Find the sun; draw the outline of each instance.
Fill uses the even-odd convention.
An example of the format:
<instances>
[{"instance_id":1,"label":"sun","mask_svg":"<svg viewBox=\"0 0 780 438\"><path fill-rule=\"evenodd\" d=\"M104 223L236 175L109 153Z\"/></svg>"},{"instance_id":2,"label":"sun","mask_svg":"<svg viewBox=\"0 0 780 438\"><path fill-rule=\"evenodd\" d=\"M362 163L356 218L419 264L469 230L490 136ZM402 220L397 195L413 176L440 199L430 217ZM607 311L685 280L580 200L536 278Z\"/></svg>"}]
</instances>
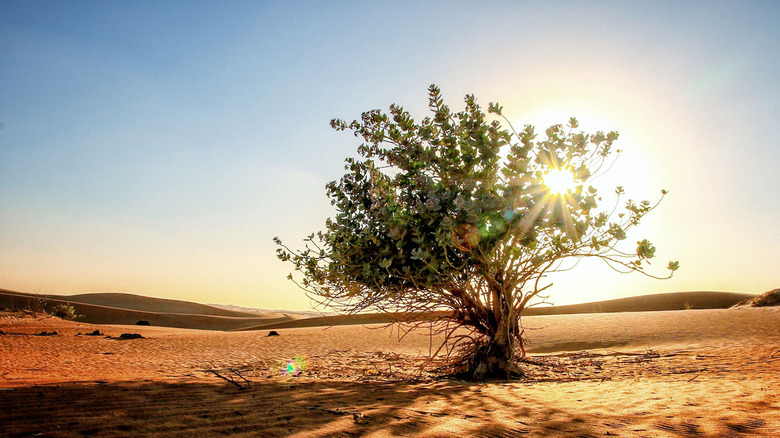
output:
<instances>
[{"instance_id":1,"label":"sun","mask_svg":"<svg viewBox=\"0 0 780 438\"><path fill-rule=\"evenodd\" d=\"M559 195L563 195L576 187L575 177L568 169L552 169L543 176L543 182L546 187L548 187L551 193Z\"/></svg>"}]
</instances>

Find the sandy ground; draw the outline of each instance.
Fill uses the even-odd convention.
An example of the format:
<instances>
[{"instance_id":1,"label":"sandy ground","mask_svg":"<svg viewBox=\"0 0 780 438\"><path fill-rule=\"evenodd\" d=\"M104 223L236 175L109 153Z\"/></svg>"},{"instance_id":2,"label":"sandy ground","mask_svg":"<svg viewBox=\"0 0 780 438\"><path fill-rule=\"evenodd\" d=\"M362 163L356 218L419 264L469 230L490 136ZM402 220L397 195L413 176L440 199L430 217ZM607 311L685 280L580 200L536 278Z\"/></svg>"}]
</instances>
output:
<instances>
[{"instance_id":1,"label":"sandy ground","mask_svg":"<svg viewBox=\"0 0 780 438\"><path fill-rule=\"evenodd\" d=\"M0 436L230 436L580 436L780 436L780 308L766 308L525 317L524 322L532 364L526 364L529 379L478 384L438 378L423 359L431 345L425 330L411 333L399 342L397 332L386 328L357 326L277 330L281 336L267 337L267 332L217 332L133 326L98 326L45 318L0 317ZM139 333L145 338L128 340L115 339L122 333ZM44 330L58 335L37 336ZM99 329L101 336L84 335Z\"/></svg>"}]
</instances>

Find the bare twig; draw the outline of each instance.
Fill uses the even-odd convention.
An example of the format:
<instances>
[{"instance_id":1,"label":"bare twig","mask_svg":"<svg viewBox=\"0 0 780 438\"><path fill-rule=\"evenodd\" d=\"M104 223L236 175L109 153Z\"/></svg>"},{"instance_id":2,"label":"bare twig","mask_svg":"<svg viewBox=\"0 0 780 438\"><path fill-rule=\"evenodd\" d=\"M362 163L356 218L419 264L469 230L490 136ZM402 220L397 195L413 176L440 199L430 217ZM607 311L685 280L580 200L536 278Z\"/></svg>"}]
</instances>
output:
<instances>
[{"instance_id":1,"label":"bare twig","mask_svg":"<svg viewBox=\"0 0 780 438\"><path fill-rule=\"evenodd\" d=\"M706 368L699 368L701 369L685 370L674 370L670 371L670 374L684 374L699 373L708 369Z\"/></svg>"},{"instance_id":2,"label":"bare twig","mask_svg":"<svg viewBox=\"0 0 780 438\"><path fill-rule=\"evenodd\" d=\"M531 379L534 383L541 382L565 382L588 381L592 380L595 381L599 381L603 382L607 380L613 380L610 376L583 377L577 377L569 376L567 377L555 377L535 378Z\"/></svg>"},{"instance_id":3,"label":"bare twig","mask_svg":"<svg viewBox=\"0 0 780 438\"><path fill-rule=\"evenodd\" d=\"M210 369L205 371L212 373L219 378L231 383L236 386L239 390L243 390L251 387L251 382L247 379L239 372L233 369L229 369L227 370L233 374L233 375L229 375L226 376L221 374L216 370ZM245 386L235 379L233 376L234 375L242 380L247 384Z\"/></svg>"},{"instance_id":4,"label":"bare twig","mask_svg":"<svg viewBox=\"0 0 780 438\"><path fill-rule=\"evenodd\" d=\"M522 362L520 363L524 363L539 366L544 366L549 365L545 363L526 356L518 361Z\"/></svg>"},{"instance_id":5,"label":"bare twig","mask_svg":"<svg viewBox=\"0 0 780 438\"><path fill-rule=\"evenodd\" d=\"M336 415L352 415L353 420L356 424L361 422L365 417L363 413L355 411L350 411L338 409L332 409L324 408L316 406L310 406L305 409L312 410L317 410L327 412Z\"/></svg>"},{"instance_id":6,"label":"bare twig","mask_svg":"<svg viewBox=\"0 0 780 438\"><path fill-rule=\"evenodd\" d=\"M566 352L554 354L548 354L544 357L570 357L574 358L589 357L626 356L654 356L658 353L650 352L652 353L645 352L643 353L629 352L611 351L607 353L600 353L588 351L570 352Z\"/></svg>"},{"instance_id":7,"label":"bare twig","mask_svg":"<svg viewBox=\"0 0 780 438\"><path fill-rule=\"evenodd\" d=\"M355 411L351 411L339 409L333 409L325 408L317 406L309 406L305 409L312 410L317 410L326 412L331 413L337 415L347 415L362 414L359 412Z\"/></svg>"},{"instance_id":8,"label":"bare twig","mask_svg":"<svg viewBox=\"0 0 780 438\"><path fill-rule=\"evenodd\" d=\"M241 373L241 372L235 369L231 368L227 369L230 371L241 379L246 383L247 387L251 387L251 381L244 377Z\"/></svg>"}]
</instances>

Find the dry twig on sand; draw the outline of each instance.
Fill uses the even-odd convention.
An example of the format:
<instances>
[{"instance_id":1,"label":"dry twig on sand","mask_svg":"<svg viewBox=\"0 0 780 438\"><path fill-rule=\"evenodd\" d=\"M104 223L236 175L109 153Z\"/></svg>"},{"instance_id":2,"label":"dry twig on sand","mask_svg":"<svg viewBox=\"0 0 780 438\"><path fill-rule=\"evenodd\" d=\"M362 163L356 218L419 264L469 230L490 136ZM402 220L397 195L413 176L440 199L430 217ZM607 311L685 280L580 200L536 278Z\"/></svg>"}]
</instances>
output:
<instances>
[{"instance_id":1,"label":"dry twig on sand","mask_svg":"<svg viewBox=\"0 0 780 438\"><path fill-rule=\"evenodd\" d=\"M239 390L243 390L251 387L251 381L244 377L239 371L232 368L227 369L222 371L230 374L222 375L218 370L212 369L205 370L205 372L212 373L217 377L231 383L236 386ZM236 377L242 380L245 384L245 385L236 379Z\"/></svg>"},{"instance_id":2,"label":"dry twig on sand","mask_svg":"<svg viewBox=\"0 0 780 438\"><path fill-rule=\"evenodd\" d=\"M365 417L363 413L355 411L350 411L338 409L332 409L324 408L316 406L310 406L305 409L312 410L317 410L326 412L337 415L352 415L353 420L356 424L361 422Z\"/></svg>"}]
</instances>

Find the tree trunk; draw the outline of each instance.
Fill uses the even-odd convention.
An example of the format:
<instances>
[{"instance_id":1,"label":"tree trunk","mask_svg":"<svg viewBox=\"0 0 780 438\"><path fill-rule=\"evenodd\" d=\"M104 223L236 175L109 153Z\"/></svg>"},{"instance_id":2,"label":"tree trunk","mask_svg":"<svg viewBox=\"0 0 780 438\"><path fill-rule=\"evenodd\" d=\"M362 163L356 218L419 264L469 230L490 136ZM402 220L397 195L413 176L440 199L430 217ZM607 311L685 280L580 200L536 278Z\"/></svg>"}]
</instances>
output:
<instances>
[{"instance_id":1,"label":"tree trunk","mask_svg":"<svg viewBox=\"0 0 780 438\"><path fill-rule=\"evenodd\" d=\"M449 291L458 301L459 306L454 306L453 319L463 326L470 327L482 336L469 352L469 356L458 373L462 378L481 381L487 379L505 379L524 376L523 372L515 363L515 351L519 348L524 353L521 334L519 328L519 320L506 296L511 294L503 290L502 277L499 273L493 279L491 290L491 299L488 304L473 299L463 289L453 288Z\"/></svg>"},{"instance_id":2,"label":"tree trunk","mask_svg":"<svg viewBox=\"0 0 780 438\"><path fill-rule=\"evenodd\" d=\"M492 336L488 336L486 342L477 345L475 353L470 362L467 377L479 381L487 379L505 379L522 376L523 372L516 365L514 359L515 347L520 347L517 343L522 341L519 336L515 336L518 322L510 320L509 315L505 315L498 324L497 330Z\"/></svg>"}]
</instances>

